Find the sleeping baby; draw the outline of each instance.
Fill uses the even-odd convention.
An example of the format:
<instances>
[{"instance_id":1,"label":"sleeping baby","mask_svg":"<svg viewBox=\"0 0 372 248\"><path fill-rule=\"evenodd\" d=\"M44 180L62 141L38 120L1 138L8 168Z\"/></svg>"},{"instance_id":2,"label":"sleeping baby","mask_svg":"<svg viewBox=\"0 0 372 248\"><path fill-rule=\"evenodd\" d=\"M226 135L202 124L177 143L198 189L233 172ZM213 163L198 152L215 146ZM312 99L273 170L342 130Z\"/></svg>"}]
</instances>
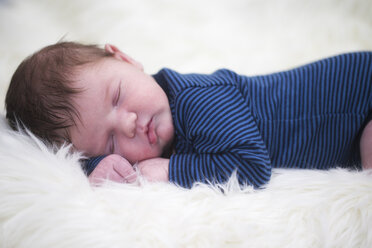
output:
<instances>
[{"instance_id":1,"label":"sleeping baby","mask_svg":"<svg viewBox=\"0 0 372 248\"><path fill-rule=\"evenodd\" d=\"M74 148L90 158L81 164L93 184L105 179L121 182L134 182L139 172L148 181L168 181L189 189L196 182L216 184L226 182L235 171L240 184L260 188L270 180L272 168L328 169L338 167L358 169L372 168L372 52L354 52L323 59L294 69L266 75L244 76L223 68L211 74L182 74L166 68L153 75L145 74L142 65L109 43L103 48L71 42L60 42L44 48L24 60L13 75L6 97L7 120L15 130L20 123L46 142L55 144L72 143Z\"/></svg>"}]
</instances>

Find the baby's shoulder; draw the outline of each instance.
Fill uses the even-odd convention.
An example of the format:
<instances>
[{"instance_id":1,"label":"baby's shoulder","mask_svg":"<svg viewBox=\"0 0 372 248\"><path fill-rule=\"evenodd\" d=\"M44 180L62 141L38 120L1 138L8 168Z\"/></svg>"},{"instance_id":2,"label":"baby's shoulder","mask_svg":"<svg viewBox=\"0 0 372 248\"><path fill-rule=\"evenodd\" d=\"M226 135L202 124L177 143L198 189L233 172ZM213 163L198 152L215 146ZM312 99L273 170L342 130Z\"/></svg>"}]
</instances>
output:
<instances>
[{"instance_id":1,"label":"baby's shoulder","mask_svg":"<svg viewBox=\"0 0 372 248\"><path fill-rule=\"evenodd\" d=\"M234 72L230 70L226 69L220 69L212 73L182 73L166 68L165 68L158 72L160 73L167 84L168 87L176 92L179 92L191 88L201 88L219 86L230 86L235 85L238 81L238 75Z\"/></svg>"}]
</instances>

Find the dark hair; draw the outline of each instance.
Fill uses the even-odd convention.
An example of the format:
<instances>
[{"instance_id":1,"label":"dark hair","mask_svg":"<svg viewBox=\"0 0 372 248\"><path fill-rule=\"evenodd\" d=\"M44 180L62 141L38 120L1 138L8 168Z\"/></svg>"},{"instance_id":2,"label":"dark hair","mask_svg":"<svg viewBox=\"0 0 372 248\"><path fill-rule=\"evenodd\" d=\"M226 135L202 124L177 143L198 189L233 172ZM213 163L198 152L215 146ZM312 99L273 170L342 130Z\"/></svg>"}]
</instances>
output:
<instances>
[{"instance_id":1,"label":"dark hair","mask_svg":"<svg viewBox=\"0 0 372 248\"><path fill-rule=\"evenodd\" d=\"M76 118L79 118L79 114L73 104L72 97L83 90L74 87L74 80L78 68L84 65L96 62L103 58L112 56L113 55L95 45L85 45L73 42L60 42L56 44L48 46L28 57L19 65L12 77L7 93L5 102L6 110L6 117L10 126L16 131L19 122L21 128L27 128L34 134L45 141L51 143L61 143L65 141L70 142L69 134L67 128L75 124Z\"/></svg>"}]
</instances>

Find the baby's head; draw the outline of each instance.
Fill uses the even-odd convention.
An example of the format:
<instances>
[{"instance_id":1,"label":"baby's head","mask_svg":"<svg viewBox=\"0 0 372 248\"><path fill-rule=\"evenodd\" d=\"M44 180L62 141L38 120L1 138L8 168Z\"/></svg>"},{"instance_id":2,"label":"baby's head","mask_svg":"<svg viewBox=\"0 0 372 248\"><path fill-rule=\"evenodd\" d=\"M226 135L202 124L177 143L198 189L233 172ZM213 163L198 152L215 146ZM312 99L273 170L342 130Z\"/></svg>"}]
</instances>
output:
<instances>
[{"instance_id":1,"label":"baby's head","mask_svg":"<svg viewBox=\"0 0 372 248\"><path fill-rule=\"evenodd\" d=\"M70 139L67 128L73 125L78 113L73 103L72 99L82 89L78 89L74 83L77 73L76 69L83 66L94 62L102 58L112 56L112 55L104 50L92 45L88 46L71 42L62 42L44 48L25 59L18 67L13 76L6 97L5 103L7 112L6 117L11 127L15 130L17 121L20 121L37 136L48 142L62 142Z\"/></svg>"},{"instance_id":2,"label":"baby's head","mask_svg":"<svg viewBox=\"0 0 372 248\"><path fill-rule=\"evenodd\" d=\"M60 144L64 142L72 142L76 149L82 151L88 156L113 153L120 154L133 163L145 159L160 156L171 143L173 136L173 128L172 119L167 98L165 93L152 77L144 73L142 65L131 58L112 45L106 45L104 49L93 45L86 45L70 42L62 42L44 48L24 60L13 75L6 97L6 116L10 125L15 129L17 121L21 123L39 137L47 142Z\"/></svg>"}]
</instances>

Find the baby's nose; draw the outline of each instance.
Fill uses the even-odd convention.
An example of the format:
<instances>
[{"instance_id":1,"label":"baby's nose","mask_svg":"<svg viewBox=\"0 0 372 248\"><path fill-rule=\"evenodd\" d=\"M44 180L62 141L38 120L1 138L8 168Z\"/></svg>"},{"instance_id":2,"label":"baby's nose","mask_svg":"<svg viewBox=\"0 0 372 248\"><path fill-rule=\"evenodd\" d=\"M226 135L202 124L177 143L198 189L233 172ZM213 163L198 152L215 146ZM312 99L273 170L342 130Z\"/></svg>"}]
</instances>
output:
<instances>
[{"instance_id":1,"label":"baby's nose","mask_svg":"<svg viewBox=\"0 0 372 248\"><path fill-rule=\"evenodd\" d=\"M122 115L122 120L120 123L120 124L122 128L122 132L129 138L133 138L135 135L136 130L137 114L134 112L126 112L126 113Z\"/></svg>"}]
</instances>

